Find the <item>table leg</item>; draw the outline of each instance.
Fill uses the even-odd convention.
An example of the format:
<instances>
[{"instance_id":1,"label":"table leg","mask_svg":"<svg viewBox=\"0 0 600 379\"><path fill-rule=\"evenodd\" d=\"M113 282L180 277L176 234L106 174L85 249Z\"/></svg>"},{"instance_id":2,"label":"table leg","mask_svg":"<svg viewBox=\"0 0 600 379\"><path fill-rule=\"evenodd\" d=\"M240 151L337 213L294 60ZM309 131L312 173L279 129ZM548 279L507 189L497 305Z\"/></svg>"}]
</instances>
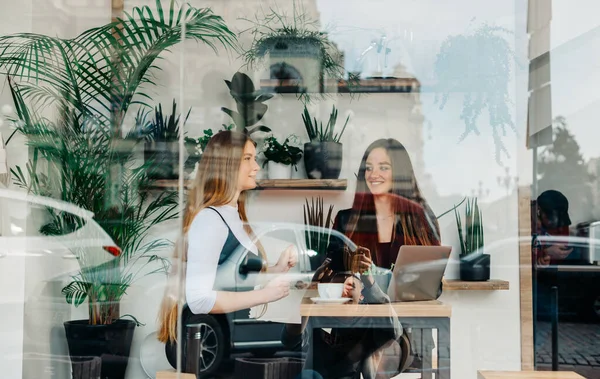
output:
<instances>
[{"instance_id":1,"label":"table leg","mask_svg":"<svg viewBox=\"0 0 600 379\"><path fill-rule=\"evenodd\" d=\"M438 358L438 371L440 379L450 379L451 377L450 346L451 348L450 329L450 320L446 319L440 326L438 329L438 342L437 346Z\"/></svg>"},{"instance_id":2,"label":"table leg","mask_svg":"<svg viewBox=\"0 0 600 379\"><path fill-rule=\"evenodd\" d=\"M432 379L433 375L432 366L432 350L427 346L426 341L425 334L427 333L431 334L433 330L429 329L421 329L420 331L421 349L420 353L422 361L422 365L421 370L422 370L421 379Z\"/></svg>"}]
</instances>

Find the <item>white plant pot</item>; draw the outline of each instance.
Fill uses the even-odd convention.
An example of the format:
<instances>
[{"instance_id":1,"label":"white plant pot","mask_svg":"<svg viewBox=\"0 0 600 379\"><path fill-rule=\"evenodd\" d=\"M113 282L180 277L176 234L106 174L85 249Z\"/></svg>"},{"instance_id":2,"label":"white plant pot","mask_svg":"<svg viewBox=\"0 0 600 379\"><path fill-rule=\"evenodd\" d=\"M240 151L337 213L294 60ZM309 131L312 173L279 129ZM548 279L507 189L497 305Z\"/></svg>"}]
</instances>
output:
<instances>
[{"instance_id":1,"label":"white plant pot","mask_svg":"<svg viewBox=\"0 0 600 379\"><path fill-rule=\"evenodd\" d=\"M267 167L268 175L269 179L291 179L292 175L292 171L293 169L291 165L286 165L269 161Z\"/></svg>"}]
</instances>

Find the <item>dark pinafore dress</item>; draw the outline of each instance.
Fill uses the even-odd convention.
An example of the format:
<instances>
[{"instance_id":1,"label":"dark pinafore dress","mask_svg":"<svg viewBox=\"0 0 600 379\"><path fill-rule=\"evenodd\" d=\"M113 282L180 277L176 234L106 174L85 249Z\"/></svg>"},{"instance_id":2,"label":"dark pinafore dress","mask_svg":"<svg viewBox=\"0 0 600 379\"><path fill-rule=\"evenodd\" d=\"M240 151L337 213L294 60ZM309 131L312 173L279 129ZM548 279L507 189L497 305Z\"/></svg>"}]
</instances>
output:
<instances>
[{"instance_id":1,"label":"dark pinafore dress","mask_svg":"<svg viewBox=\"0 0 600 379\"><path fill-rule=\"evenodd\" d=\"M237 249L243 244L239 241L235 236L231 229L219 211L211 206L206 209L211 209L216 212L228 228L228 236L219 257L218 265L220 265L226 261L233 253ZM182 357L182 367L186 367L186 352L185 329L185 325L190 325L195 323L193 318L198 318L198 315L192 313L187 304L185 304L182 311L181 321L184 326L182 334L182 347L181 351ZM165 352L168 360L172 367L176 369L177 361L177 342L167 342L165 346ZM246 251L250 255L256 256L252 251Z\"/></svg>"}]
</instances>

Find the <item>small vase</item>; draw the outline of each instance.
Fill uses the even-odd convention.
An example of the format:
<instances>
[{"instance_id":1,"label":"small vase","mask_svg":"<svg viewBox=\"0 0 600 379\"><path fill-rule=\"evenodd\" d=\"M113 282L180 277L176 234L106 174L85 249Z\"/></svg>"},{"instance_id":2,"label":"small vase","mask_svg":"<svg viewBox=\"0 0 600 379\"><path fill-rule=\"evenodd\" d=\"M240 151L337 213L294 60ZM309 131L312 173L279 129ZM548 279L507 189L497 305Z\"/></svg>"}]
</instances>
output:
<instances>
[{"instance_id":1,"label":"small vase","mask_svg":"<svg viewBox=\"0 0 600 379\"><path fill-rule=\"evenodd\" d=\"M270 160L267 165L268 175L269 179L291 179L292 173L292 166L274 162Z\"/></svg>"}]
</instances>

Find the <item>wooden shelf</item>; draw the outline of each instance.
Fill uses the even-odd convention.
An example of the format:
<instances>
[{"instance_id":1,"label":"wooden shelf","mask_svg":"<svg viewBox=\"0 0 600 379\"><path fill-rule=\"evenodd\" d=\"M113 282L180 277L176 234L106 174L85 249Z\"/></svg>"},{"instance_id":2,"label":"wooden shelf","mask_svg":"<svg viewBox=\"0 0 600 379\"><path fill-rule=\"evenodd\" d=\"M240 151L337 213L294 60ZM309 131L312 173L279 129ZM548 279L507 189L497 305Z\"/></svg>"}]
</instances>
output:
<instances>
[{"instance_id":1,"label":"wooden shelf","mask_svg":"<svg viewBox=\"0 0 600 379\"><path fill-rule=\"evenodd\" d=\"M347 179L324 179L320 180L312 179L274 179L276 180L265 179L261 180L257 180L258 185L257 190L299 190L303 189L324 190L347 190Z\"/></svg>"},{"instance_id":2,"label":"wooden shelf","mask_svg":"<svg viewBox=\"0 0 600 379\"><path fill-rule=\"evenodd\" d=\"M347 179L325 179L321 180L309 179L276 179L274 180L268 179L257 180L258 187L254 190L340 190L342 191L347 189ZM169 190L178 188L179 183L178 180L157 180L152 184L150 188L155 189L162 189ZM192 182L186 179L184 182L184 188L188 189Z\"/></svg>"},{"instance_id":3,"label":"wooden shelf","mask_svg":"<svg viewBox=\"0 0 600 379\"><path fill-rule=\"evenodd\" d=\"M478 371L478 379L584 379L584 377L574 372L568 371L498 371Z\"/></svg>"},{"instance_id":4,"label":"wooden shelf","mask_svg":"<svg viewBox=\"0 0 600 379\"><path fill-rule=\"evenodd\" d=\"M324 93L402 93L419 92L420 84L416 78L374 78L372 79L360 79L357 83L351 84L344 80L326 80L324 84ZM297 80L262 79L260 82L261 89L269 92L282 93L297 93L302 92L302 83Z\"/></svg>"},{"instance_id":5,"label":"wooden shelf","mask_svg":"<svg viewBox=\"0 0 600 379\"><path fill-rule=\"evenodd\" d=\"M502 280L476 281L464 281L449 279L443 279L443 291L482 291L505 290L509 290L509 282Z\"/></svg>"}]
</instances>

